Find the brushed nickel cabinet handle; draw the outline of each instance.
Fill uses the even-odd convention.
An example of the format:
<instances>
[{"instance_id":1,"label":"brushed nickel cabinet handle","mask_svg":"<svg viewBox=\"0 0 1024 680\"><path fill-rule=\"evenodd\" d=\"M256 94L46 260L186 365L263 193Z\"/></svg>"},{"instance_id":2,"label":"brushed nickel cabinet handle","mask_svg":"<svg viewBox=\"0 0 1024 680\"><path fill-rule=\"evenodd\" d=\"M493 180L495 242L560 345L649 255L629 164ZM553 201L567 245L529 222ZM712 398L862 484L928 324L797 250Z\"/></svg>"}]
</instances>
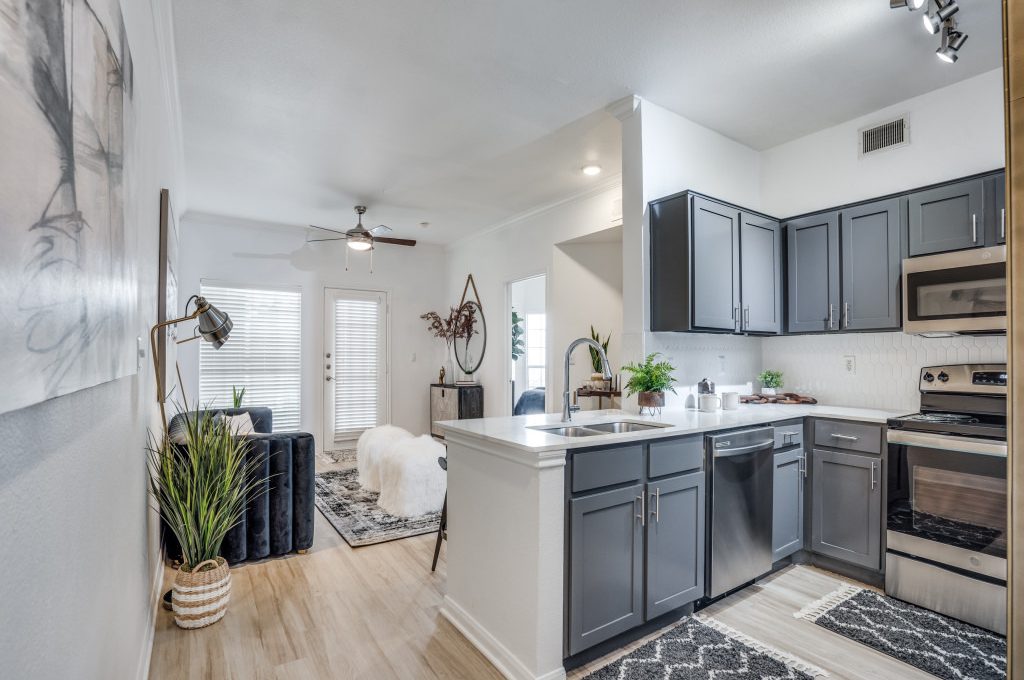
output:
<instances>
[{"instance_id":1,"label":"brushed nickel cabinet handle","mask_svg":"<svg viewBox=\"0 0 1024 680\"><path fill-rule=\"evenodd\" d=\"M972 214L971 218L972 228L972 242L977 244L977 225L976 214Z\"/></svg>"},{"instance_id":2,"label":"brushed nickel cabinet handle","mask_svg":"<svg viewBox=\"0 0 1024 680\"><path fill-rule=\"evenodd\" d=\"M830 303L828 307L828 317L827 321L828 327L827 325L828 330L832 330L833 328L834 308L833 304Z\"/></svg>"},{"instance_id":3,"label":"brushed nickel cabinet handle","mask_svg":"<svg viewBox=\"0 0 1024 680\"><path fill-rule=\"evenodd\" d=\"M743 325L744 329L749 328L749 314L750 310L749 306L744 308L743 317Z\"/></svg>"},{"instance_id":4,"label":"brushed nickel cabinet handle","mask_svg":"<svg viewBox=\"0 0 1024 680\"><path fill-rule=\"evenodd\" d=\"M658 523L660 519L660 488L656 488L654 494L652 494L652 498L653 510L651 514L654 517L655 523Z\"/></svg>"},{"instance_id":5,"label":"brushed nickel cabinet handle","mask_svg":"<svg viewBox=\"0 0 1024 680\"><path fill-rule=\"evenodd\" d=\"M805 479L808 475L807 464L807 460L806 455L802 455L800 459L801 463L800 469Z\"/></svg>"},{"instance_id":6,"label":"brushed nickel cabinet handle","mask_svg":"<svg viewBox=\"0 0 1024 680\"><path fill-rule=\"evenodd\" d=\"M1001 209L1000 222L1000 238L1004 240L1006 235L1005 226L1005 208Z\"/></svg>"},{"instance_id":7,"label":"brushed nickel cabinet handle","mask_svg":"<svg viewBox=\"0 0 1024 680\"><path fill-rule=\"evenodd\" d=\"M873 460L871 463L871 489L874 490L876 486L876 478L875 476L876 464Z\"/></svg>"},{"instance_id":8,"label":"brushed nickel cabinet handle","mask_svg":"<svg viewBox=\"0 0 1024 680\"><path fill-rule=\"evenodd\" d=\"M838 439L849 441L858 441L859 438L856 436L848 435L837 433L832 433L831 436Z\"/></svg>"},{"instance_id":9,"label":"brushed nickel cabinet handle","mask_svg":"<svg viewBox=\"0 0 1024 680\"><path fill-rule=\"evenodd\" d=\"M843 318L843 327L849 329L849 303L844 301Z\"/></svg>"},{"instance_id":10,"label":"brushed nickel cabinet handle","mask_svg":"<svg viewBox=\"0 0 1024 680\"><path fill-rule=\"evenodd\" d=\"M640 513L634 517L639 519L642 527L645 526L645 502L644 495L642 494L639 496L635 497L635 499L640 501Z\"/></svg>"}]
</instances>

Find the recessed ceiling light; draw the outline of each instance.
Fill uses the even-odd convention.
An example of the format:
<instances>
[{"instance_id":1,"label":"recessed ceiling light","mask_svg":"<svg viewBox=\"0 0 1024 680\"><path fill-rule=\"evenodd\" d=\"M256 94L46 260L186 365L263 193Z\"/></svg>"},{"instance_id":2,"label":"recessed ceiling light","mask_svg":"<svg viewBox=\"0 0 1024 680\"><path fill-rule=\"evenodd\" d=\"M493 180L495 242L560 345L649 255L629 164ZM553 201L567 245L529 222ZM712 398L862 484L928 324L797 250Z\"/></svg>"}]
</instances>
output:
<instances>
[{"instance_id":1,"label":"recessed ceiling light","mask_svg":"<svg viewBox=\"0 0 1024 680\"><path fill-rule=\"evenodd\" d=\"M582 167L581 170L584 175L591 176L595 176L601 173L602 169L600 165L594 164L587 164Z\"/></svg>"}]
</instances>

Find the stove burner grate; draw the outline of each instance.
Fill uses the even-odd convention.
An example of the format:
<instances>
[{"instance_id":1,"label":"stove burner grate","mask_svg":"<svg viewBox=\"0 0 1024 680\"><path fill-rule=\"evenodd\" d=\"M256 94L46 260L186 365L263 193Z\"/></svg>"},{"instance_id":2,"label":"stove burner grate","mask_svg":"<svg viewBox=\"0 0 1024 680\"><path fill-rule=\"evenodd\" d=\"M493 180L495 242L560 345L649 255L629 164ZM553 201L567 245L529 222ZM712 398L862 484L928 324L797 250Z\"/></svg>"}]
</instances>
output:
<instances>
[{"instance_id":1,"label":"stove burner grate","mask_svg":"<svg viewBox=\"0 0 1024 680\"><path fill-rule=\"evenodd\" d=\"M922 413L907 418L907 420L930 423L954 423L973 424L981 422L978 418L965 414L943 413Z\"/></svg>"}]
</instances>

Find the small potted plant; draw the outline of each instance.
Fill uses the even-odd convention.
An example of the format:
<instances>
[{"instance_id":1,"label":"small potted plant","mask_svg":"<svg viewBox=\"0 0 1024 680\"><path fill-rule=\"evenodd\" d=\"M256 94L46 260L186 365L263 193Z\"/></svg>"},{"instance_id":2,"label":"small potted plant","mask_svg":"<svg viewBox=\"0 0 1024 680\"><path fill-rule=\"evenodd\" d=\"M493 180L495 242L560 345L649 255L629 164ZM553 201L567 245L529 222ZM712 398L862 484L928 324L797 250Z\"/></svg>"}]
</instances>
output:
<instances>
[{"instance_id":1,"label":"small potted plant","mask_svg":"<svg viewBox=\"0 0 1024 680\"><path fill-rule=\"evenodd\" d=\"M609 387L605 380L603 367L600 355L596 349L588 346L589 351L592 363L593 371L591 377L591 388L597 390L603 390ZM592 325L590 329L592 339L600 344L605 352L606 357L610 341L610 333L603 341Z\"/></svg>"},{"instance_id":2,"label":"small potted plant","mask_svg":"<svg viewBox=\"0 0 1024 680\"><path fill-rule=\"evenodd\" d=\"M643 364L630 363L623 366L622 370L632 374L626 385L627 395L637 394L641 415L645 407L652 411L664 407L666 390L676 391L672 385L677 381L672 375L674 368L668 361L655 361L661 354L656 352L648 355Z\"/></svg>"},{"instance_id":3,"label":"small potted plant","mask_svg":"<svg viewBox=\"0 0 1024 680\"><path fill-rule=\"evenodd\" d=\"M757 377L762 386L761 393L765 395L775 395L778 389L783 388L783 373L776 370L766 369Z\"/></svg>"},{"instance_id":4,"label":"small potted plant","mask_svg":"<svg viewBox=\"0 0 1024 680\"><path fill-rule=\"evenodd\" d=\"M251 495L267 478L258 473L260 461L247 456L250 445L247 439L235 436L227 420L214 417L207 412L186 410L180 416L184 422L184 442L176 444L165 431L161 440L153 440L148 448L150 492L166 525L175 536L181 548L183 561L174 579L171 602L176 625L188 629L202 628L217 622L225 615L230 593L231 581L229 567L225 559L219 555L224 536L241 518Z\"/></svg>"}]
</instances>

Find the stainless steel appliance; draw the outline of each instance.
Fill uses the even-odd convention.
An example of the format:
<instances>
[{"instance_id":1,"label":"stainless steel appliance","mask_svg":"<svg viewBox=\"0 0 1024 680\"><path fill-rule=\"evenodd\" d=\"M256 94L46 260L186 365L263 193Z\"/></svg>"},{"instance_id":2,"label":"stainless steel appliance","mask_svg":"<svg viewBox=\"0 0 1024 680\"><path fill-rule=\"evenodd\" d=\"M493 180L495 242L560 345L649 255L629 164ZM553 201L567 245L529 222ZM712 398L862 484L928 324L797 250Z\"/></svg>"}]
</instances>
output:
<instances>
[{"instance_id":1,"label":"stainless steel appliance","mask_svg":"<svg viewBox=\"0 0 1024 680\"><path fill-rule=\"evenodd\" d=\"M716 597L757 578L771 570L772 562L772 503L774 427L752 429L707 437L709 468L709 507L710 526L708 534L706 596Z\"/></svg>"},{"instance_id":2,"label":"stainless steel appliance","mask_svg":"<svg viewBox=\"0 0 1024 680\"><path fill-rule=\"evenodd\" d=\"M998 333L1006 331L1006 246L997 246L986 248L978 248L907 259L903 260L903 332L927 335L946 335L966 333Z\"/></svg>"},{"instance_id":3,"label":"stainless steel appliance","mask_svg":"<svg viewBox=\"0 0 1024 680\"><path fill-rule=\"evenodd\" d=\"M964 364L923 368L920 375L921 413L888 420L887 540L885 590L889 595L1005 635L1006 626L1007 531L1006 424L1007 369L1005 364Z\"/></svg>"}]
</instances>

